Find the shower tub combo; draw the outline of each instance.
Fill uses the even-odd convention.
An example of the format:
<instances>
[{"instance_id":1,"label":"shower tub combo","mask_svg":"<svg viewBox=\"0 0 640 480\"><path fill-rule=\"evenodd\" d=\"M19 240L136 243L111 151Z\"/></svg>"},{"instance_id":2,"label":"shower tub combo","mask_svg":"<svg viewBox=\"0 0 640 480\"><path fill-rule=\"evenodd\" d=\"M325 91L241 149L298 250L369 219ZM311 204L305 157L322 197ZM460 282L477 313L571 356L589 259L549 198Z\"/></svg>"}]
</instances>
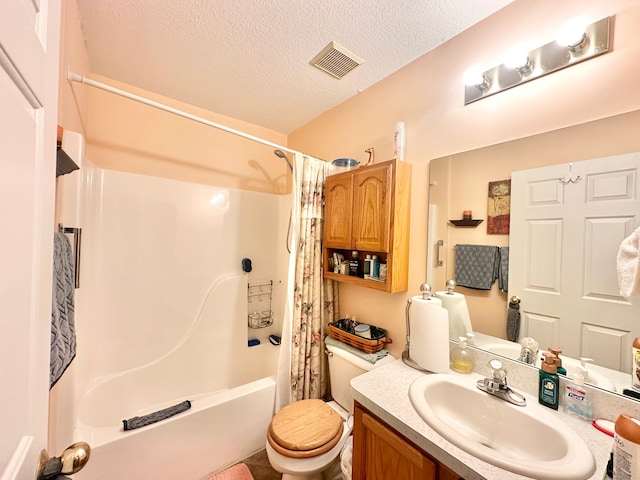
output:
<instances>
[{"instance_id":1,"label":"shower tub combo","mask_svg":"<svg viewBox=\"0 0 640 480\"><path fill-rule=\"evenodd\" d=\"M74 362L77 370L74 441L87 441L92 448L90 462L73 477L82 480L147 479L162 480L197 480L237 462L264 448L264 441L274 408L276 367L279 348L266 341L248 348L248 281L282 276L286 269L284 238L289 203L280 196L239 191L95 168L88 172L86 217L83 235L83 287L77 294L78 354ZM156 412L187 400L192 404L190 409L150 425L125 432L122 421ZM247 251L252 257L255 269L249 274L242 272L240 261ZM279 333L281 322L276 322L262 334ZM275 292L274 305L282 301ZM282 258L273 253L282 250Z\"/></svg>"}]
</instances>

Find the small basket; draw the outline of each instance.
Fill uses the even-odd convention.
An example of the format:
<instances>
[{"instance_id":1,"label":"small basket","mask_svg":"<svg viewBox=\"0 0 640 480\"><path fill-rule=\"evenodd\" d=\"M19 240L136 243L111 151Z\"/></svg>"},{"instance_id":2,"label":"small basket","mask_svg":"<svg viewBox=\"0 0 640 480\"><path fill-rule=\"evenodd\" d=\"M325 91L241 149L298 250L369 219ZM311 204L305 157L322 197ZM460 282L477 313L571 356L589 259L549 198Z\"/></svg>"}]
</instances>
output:
<instances>
[{"instance_id":1,"label":"small basket","mask_svg":"<svg viewBox=\"0 0 640 480\"><path fill-rule=\"evenodd\" d=\"M385 345L392 342L391 339L386 338L386 332L384 329L371 325L370 330L371 338L365 338L346 331L349 327L345 319L341 319L335 322L329 323L329 335L333 338L354 347L367 353L375 353L383 349Z\"/></svg>"}]
</instances>

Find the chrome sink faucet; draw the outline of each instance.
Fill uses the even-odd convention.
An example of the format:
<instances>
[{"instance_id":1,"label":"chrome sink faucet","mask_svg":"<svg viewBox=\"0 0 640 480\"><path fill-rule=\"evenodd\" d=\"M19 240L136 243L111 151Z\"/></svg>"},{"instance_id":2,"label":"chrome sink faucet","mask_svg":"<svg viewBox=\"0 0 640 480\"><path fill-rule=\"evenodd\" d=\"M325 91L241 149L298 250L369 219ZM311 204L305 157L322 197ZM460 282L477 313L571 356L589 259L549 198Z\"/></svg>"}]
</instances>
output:
<instances>
[{"instance_id":1,"label":"chrome sink faucet","mask_svg":"<svg viewBox=\"0 0 640 480\"><path fill-rule=\"evenodd\" d=\"M518 406L526 406L526 397L510 388L507 384L507 378L506 371L503 366L501 361L497 359L492 359L489 363L489 367L492 374L492 378L485 378L477 381L477 388L485 392Z\"/></svg>"},{"instance_id":2,"label":"chrome sink faucet","mask_svg":"<svg viewBox=\"0 0 640 480\"><path fill-rule=\"evenodd\" d=\"M537 360L538 344L533 338L529 337L524 337L520 343L522 347L518 360L535 366Z\"/></svg>"}]
</instances>

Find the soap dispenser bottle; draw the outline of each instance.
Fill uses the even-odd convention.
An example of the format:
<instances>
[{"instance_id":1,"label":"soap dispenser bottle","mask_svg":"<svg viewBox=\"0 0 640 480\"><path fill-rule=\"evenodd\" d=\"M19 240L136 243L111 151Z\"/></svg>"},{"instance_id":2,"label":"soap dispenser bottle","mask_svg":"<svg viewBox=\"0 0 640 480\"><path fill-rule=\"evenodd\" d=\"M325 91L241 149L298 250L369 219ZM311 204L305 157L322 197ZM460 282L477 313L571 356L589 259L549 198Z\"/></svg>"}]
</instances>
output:
<instances>
[{"instance_id":1,"label":"soap dispenser bottle","mask_svg":"<svg viewBox=\"0 0 640 480\"><path fill-rule=\"evenodd\" d=\"M558 358L553 353L547 352L543 352L543 362L539 374L539 403L557 411L559 402L559 378L557 374L556 359Z\"/></svg>"},{"instance_id":2,"label":"soap dispenser bottle","mask_svg":"<svg viewBox=\"0 0 640 480\"><path fill-rule=\"evenodd\" d=\"M572 374L572 381L567 384L565 394L565 403L564 408L565 412L573 415L590 422L593 418L593 412L591 398L588 391L585 389L584 384L585 379L588 379L588 371L584 363L592 359L584 358L580 358L581 363Z\"/></svg>"},{"instance_id":3,"label":"soap dispenser bottle","mask_svg":"<svg viewBox=\"0 0 640 480\"><path fill-rule=\"evenodd\" d=\"M567 370L563 367L562 362L560 355L563 351L558 347L548 347L548 351L554 355L556 356L555 360L558 374L566 375L567 374Z\"/></svg>"},{"instance_id":4,"label":"soap dispenser bottle","mask_svg":"<svg viewBox=\"0 0 640 480\"><path fill-rule=\"evenodd\" d=\"M474 365L474 361L473 354L467 345L468 339L462 336L458 338L459 342L451 351L451 356L450 367L455 371L462 373L469 373L473 371Z\"/></svg>"}]
</instances>

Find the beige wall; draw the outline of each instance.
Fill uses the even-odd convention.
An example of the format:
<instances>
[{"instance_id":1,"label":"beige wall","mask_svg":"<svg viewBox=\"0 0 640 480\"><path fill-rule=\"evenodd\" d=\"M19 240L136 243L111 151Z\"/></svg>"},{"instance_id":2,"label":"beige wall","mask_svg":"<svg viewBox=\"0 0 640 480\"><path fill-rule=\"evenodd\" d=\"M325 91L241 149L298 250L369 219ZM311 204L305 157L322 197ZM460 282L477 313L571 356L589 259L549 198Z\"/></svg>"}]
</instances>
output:
<instances>
[{"instance_id":1,"label":"beige wall","mask_svg":"<svg viewBox=\"0 0 640 480\"><path fill-rule=\"evenodd\" d=\"M509 171L519 169L519 149L538 148L534 139L532 145L504 143L509 141L638 110L640 106L640 92L634 79L640 72L640 6L636 0L614 0L607 2L594 2L541 0L537 1L516 0L513 4L410 64L396 73L289 135L289 146L329 160L340 156L366 160L365 148L375 147L377 161L389 159L392 153L394 124L400 120L406 123L406 160L414 164L412 196L409 292L390 295L352 285L340 285L341 312L388 329L395 343L389 348L398 356L404 345L404 309L407 298L418 293L418 287L426 279L426 260L428 163L432 159L502 143ZM463 73L474 63L488 69L503 62L503 54L515 43L524 43L533 48L549 42L562 24L579 14L593 21L609 15L614 16L613 52L464 107ZM637 136L637 129L628 128L623 122L623 134ZM486 208L486 192L480 202ZM480 189L486 191L486 183L483 179ZM491 180L508 178L501 174ZM614 147L603 144L602 150ZM482 162L482 155L474 160Z\"/></svg>"},{"instance_id":2,"label":"beige wall","mask_svg":"<svg viewBox=\"0 0 640 480\"><path fill-rule=\"evenodd\" d=\"M89 89L88 136L89 158L97 166L136 173L148 174L171 178L232 188L270 193L288 193L290 184L290 175L285 162L273 154L273 148L149 106L88 86L76 84L73 89ZM205 119L267 140L279 145L286 145L286 135L245 122L217 114L93 74L93 79L167 105Z\"/></svg>"},{"instance_id":3,"label":"beige wall","mask_svg":"<svg viewBox=\"0 0 640 480\"><path fill-rule=\"evenodd\" d=\"M290 193L291 177L285 162L273 154L274 148L198 123L86 85L67 81L67 71L85 75L92 79L156 101L205 119L264 139L278 145L287 145L287 138L285 134L208 111L91 73L81 29L79 15L75 2L64 2L63 13L59 124L66 129L81 132L87 141L86 158L94 165L105 168L177 179L231 188L279 194Z\"/></svg>"}]
</instances>

